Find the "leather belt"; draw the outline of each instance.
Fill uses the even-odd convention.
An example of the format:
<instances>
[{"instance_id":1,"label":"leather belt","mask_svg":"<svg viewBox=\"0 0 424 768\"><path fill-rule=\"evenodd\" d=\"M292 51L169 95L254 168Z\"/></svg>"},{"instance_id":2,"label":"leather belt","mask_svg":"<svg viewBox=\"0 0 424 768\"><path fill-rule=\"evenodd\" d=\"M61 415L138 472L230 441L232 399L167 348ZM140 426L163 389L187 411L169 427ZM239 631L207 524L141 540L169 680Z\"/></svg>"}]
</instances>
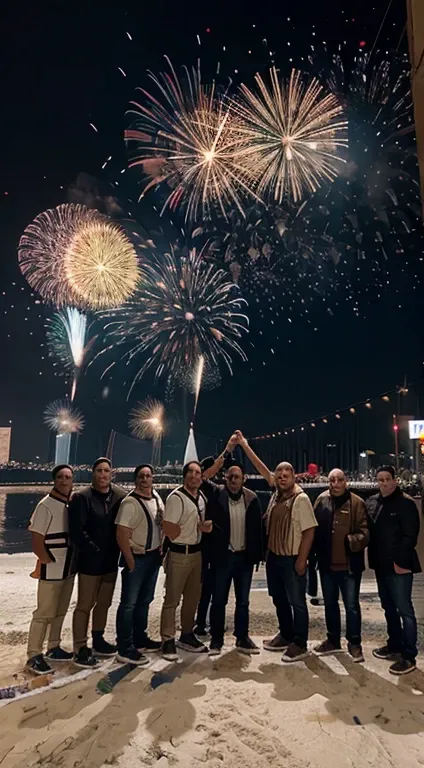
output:
<instances>
[{"instance_id":1,"label":"leather belt","mask_svg":"<svg viewBox=\"0 0 424 768\"><path fill-rule=\"evenodd\" d=\"M169 545L169 549L174 552L188 554L199 552L201 549L201 543L190 545L178 544L170 541Z\"/></svg>"}]
</instances>

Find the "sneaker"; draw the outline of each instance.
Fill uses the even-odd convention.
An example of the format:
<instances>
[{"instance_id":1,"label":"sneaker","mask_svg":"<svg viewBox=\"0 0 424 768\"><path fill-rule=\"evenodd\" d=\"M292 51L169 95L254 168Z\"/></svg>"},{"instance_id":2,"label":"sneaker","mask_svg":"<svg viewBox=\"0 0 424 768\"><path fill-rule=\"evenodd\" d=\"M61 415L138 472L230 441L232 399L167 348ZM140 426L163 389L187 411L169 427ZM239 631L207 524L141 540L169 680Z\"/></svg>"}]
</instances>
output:
<instances>
[{"instance_id":1,"label":"sneaker","mask_svg":"<svg viewBox=\"0 0 424 768\"><path fill-rule=\"evenodd\" d=\"M91 649L86 646L82 646L79 650L73 657L73 663L77 666L83 668L94 668L98 666L99 662L97 658L93 655L92 649Z\"/></svg>"},{"instance_id":2,"label":"sneaker","mask_svg":"<svg viewBox=\"0 0 424 768\"><path fill-rule=\"evenodd\" d=\"M146 652L157 652L161 649L162 645L161 641L155 641L146 636L140 648L137 649L141 655Z\"/></svg>"},{"instance_id":3,"label":"sneaker","mask_svg":"<svg viewBox=\"0 0 424 768\"><path fill-rule=\"evenodd\" d=\"M287 662L295 662L303 659L308 656L308 652L307 648L303 648L299 646L295 643L290 643L282 657L282 661Z\"/></svg>"},{"instance_id":4,"label":"sneaker","mask_svg":"<svg viewBox=\"0 0 424 768\"><path fill-rule=\"evenodd\" d=\"M166 660L171 661L176 661L179 657L176 648L176 644L174 639L170 639L163 642L162 647L162 655Z\"/></svg>"},{"instance_id":5,"label":"sneaker","mask_svg":"<svg viewBox=\"0 0 424 768\"><path fill-rule=\"evenodd\" d=\"M207 637L209 634L205 626L196 625L193 630L193 632L196 636L201 637Z\"/></svg>"},{"instance_id":6,"label":"sneaker","mask_svg":"<svg viewBox=\"0 0 424 768\"><path fill-rule=\"evenodd\" d=\"M25 667L27 670L37 675L44 675L48 673L54 673L54 671L51 667L45 660L43 655L39 654L27 660Z\"/></svg>"},{"instance_id":7,"label":"sneaker","mask_svg":"<svg viewBox=\"0 0 424 768\"><path fill-rule=\"evenodd\" d=\"M316 597L314 597L310 599L310 604L313 606L320 606L324 605L324 600L321 599Z\"/></svg>"},{"instance_id":8,"label":"sneaker","mask_svg":"<svg viewBox=\"0 0 424 768\"><path fill-rule=\"evenodd\" d=\"M70 662L73 658L73 652L68 652L63 649L59 646L56 647L51 649L47 652L46 657L49 661L58 662Z\"/></svg>"},{"instance_id":9,"label":"sneaker","mask_svg":"<svg viewBox=\"0 0 424 768\"><path fill-rule=\"evenodd\" d=\"M343 652L340 644L336 645L331 642L327 639L320 644L314 647L314 652L319 656L331 655Z\"/></svg>"},{"instance_id":10,"label":"sneaker","mask_svg":"<svg viewBox=\"0 0 424 768\"><path fill-rule=\"evenodd\" d=\"M135 649L130 649L127 653L117 654L117 660L122 663L126 663L141 666L148 664L150 660L146 656Z\"/></svg>"},{"instance_id":11,"label":"sneaker","mask_svg":"<svg viewBox=\"0 0 424 768\"><path fill-rule=\"evenodd\" d=\"M115 655L117 651L117 646L109 643L105 640L102 633L92 632L93 640L93 649L99 656L110 657Z\"/></svg>"},{"instance_id":12,"label":"sneaker","mask_svg":"<svg viewBox=\"0 0 424 768\"><path fill-rule=\"evenodd\" d=\"M289 641L288 641L282 636L280 632L273 638L265 640L263 642L263 646L265 650L272 651L282 651L286 649L289 645Z\"/></svg>"},{"instance_id":13,"label":"sneaker","mask_svg":"<svg viewBox=\"0 0 424 768\"><path fill-rule=\"evenodd\" d=\"M348 642L348 652L353 662L356 663L364 662L364 657L362 647L361 645L354 645Z\"/></svg>"},{"instance_id":14,"label":"sneaker","mask_svg":"<svg viewBox=\"0 0 424 768\"><path fill-rule=\"evenodd\" d=\"M203 653L207 652L207 648L205 644L198 640L194 633L188 633L186 634L182 633L179 639L176 644L180 648L187 651L195 653Z\"/></svg>"},{"instance_id":15,"label":"sneaker","mask_svg":"<svg viewBox=\"0 0 424 768\"><path fill-rule=\"evenodd\" d=\"M373 650L372 653L374 657L385 660L395 662L399 660L402 654L393 652L389 649L387 645L386 646L379 648Z\"/></svg>"},{"instance_id":16,"label":"sneaker","mask_svg":"<svg viewBox=\"0 0 424 768\"><path fill-rule=\"evenodd\" d=\"M415 670L416 669L416 665L415 661L413 661L401 658L390 666L389 671L391 674L399 676L406 674Z\"/></svg>"},{"instance_id":17,"label":"sneaker","mask_svg":"<svg viewBox=\"0 0 424 768\"><path fill-rule=\"evenodd\" d=\"M260 653L260 650L257 645L253 642L249 636L245 638L241 639L237 639L236 646L237 650L244 654L255 655Z\"/></svg>"},{"instance_id":18,"label":"sneaker","mask_svg":"<svg viewBox=\"0 0 424 768\"><path fill-rule=\"evenodd\" d=\"M217 656L221 655L222 649L222 645L220 642L212 640L209 648L208 655L212 657L213 656Z\"/></svg>"}]
</instances>

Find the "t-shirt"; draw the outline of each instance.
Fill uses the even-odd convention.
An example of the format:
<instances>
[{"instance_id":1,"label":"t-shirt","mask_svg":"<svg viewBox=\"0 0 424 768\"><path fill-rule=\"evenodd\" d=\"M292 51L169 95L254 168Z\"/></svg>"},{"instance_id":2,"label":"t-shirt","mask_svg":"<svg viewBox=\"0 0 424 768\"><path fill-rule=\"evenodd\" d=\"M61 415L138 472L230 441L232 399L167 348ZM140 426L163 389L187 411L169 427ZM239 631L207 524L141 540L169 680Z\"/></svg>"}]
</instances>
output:
<instances>
[{"instance_id":1,"label":"t-shirt","mask_svg":"<svg viewBox=\"0 0 424 768\"><path fill-rule=\"evenodd\" d=\"M131 529L130 545L134 554L143 554L146 550L147 545L147 551L159 548L161 543L161 521L164 508L162 500L157 492L153 491L153 497L149 499L131 494L124 498L120 506L116 519L116 524ZM149 526L144 509L146 509L151 519L151 527ZM151 540L149 543L149 530L151 530Z\"/></svg>"},{"instance_id":2,"label":"t-shirt","mask_svg":"<svg viewBox=\"0 0 424 768\"><path fill-rule=\"evenodd\" d=\"M308 496L299 487L295 485L294 494L286 499L279 499L276 494L271 498L267 513L268 519L268 549L277 555L292 556L298 555L303 532L308 529L316 527L317 523L313 508Z\"/></svg>"},{"instance_id":3,"label":"t-shirt","mask_svg":"<svg viewBox=\"0 0 424 768\"><path fill-rule=\"evenodd\" d=\"M41 565L40 580L61 580L75 573L73 566L73 550L68 537L68 503L47 494L37 505L32 515L28 529L45 537L45 549L55 561L46 565Z\"/></svg>"},{"instance_id":4,"label":"t-shirt","mask_svg":"<svg viewBox=\"0 0 424 768\"><path fill-rule=\"evenodd\" d=\"M164 516L164 520L178 524L181 528L180 535L175 539L173 539L173 543L187 545L192 545L200 543L202 534L198 529L198 523L205 520L206 499L200 491L197 500L181 487L171 492L166 501Z\"/></svg>"},{"instance_id":5,"label":"t-shirt","mask_svg":"<svg viewBox=\"0 0 424 768\"><path fill-rule=\"evenodd\" d=\"M244 550L246 545L246 510L244 496L242 495L237 501L233 500L229 497L228 498L230 523L230 549L235 552Z\"/></svg>"}]
</instances>

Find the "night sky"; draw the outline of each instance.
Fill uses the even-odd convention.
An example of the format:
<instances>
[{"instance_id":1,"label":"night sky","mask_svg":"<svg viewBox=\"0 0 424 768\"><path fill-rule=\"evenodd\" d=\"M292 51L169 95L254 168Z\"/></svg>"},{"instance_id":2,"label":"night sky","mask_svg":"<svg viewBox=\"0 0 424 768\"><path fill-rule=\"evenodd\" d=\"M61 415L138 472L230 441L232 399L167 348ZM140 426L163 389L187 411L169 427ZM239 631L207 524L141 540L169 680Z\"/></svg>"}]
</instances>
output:
<instances>
[{"instance_id":1,"label":"night sky","mask_svg":"<svg viewBox=\"0 0 424 768\"><path fill-rule=\"evenodd\" d=\"M317 39L334 46L346 40L348 54L354 56L362 40L371 49L388 4L387 0L343 2L343 14L333 1L284 3L171 3L45 2L26 8L10 2L3 14L0 36L2 107L0 157L1 286L0 295L0 339L2 366L0 397L0 426L13 423L12 458L22 460L47 459L49 434L41 416L48 402L69 392L65 379L56 375L45 346L45 322L53 310L40 304L21 275L17 263L17 244L24 229L39 212L67 201L68 190L82 171L102 181L105 187L118 180L114 193L147 231L158 227L158 216L152 208L154 196L138 205L137 174L119 172L128 164L123 132L127 125L125 111L137 85L146 85L146 69L159 70L167 53L175 65L194 64L199 55L206 75L220 58L222 73L248 80L266 61L262 39L266 38L277 60L287 59L287 40L294 48L304 46L314 30ZM329 413L395 388L407 374L409 381L420 379L422 360L422 296L414 274L414 260L421 256L420 238L412 235L408 245L410 273L401 283L401 296L396 281L358 313L353 313L343 285L339 285L331 314L316 299L307 320L294 313L289 327L281 318L273 325L254 316L247 345L248 363L235 362L233 378L224 373L221 388L201 393L196 424L198 434L221 439L238 426L252 437ZM117 366L111 381L100 381L102 366L94 363L81 380L76 403L86 417L86 428L80 439L78 461L90 461L104 449L111 428L128 435L128 411L148 394L163 398L164 387L146 376L126 402L129 378L123 366ZM379 37L379 48L394 50L400 41L400 50L407 51L404 0L394 0ZM184 442L193 397L179 393L167 406L171 427L168 443L174 446ZM379 443L376 422L367 440ZM279 286L277 300L284 306L284 288Z\"/></svg>"}]
</instances>

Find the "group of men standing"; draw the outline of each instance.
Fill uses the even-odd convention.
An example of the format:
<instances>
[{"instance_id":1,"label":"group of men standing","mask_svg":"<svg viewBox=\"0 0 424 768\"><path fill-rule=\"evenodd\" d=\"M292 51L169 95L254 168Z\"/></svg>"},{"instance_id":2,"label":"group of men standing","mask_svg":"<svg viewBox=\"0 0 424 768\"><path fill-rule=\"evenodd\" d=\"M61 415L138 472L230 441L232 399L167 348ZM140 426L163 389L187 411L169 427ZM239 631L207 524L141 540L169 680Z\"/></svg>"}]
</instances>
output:
<instances>
[{"instance_id":1,"label":"group of men standing","mask_svg":"<svg viewBox=\"0 0 424 768\"><path fill-rule=\"evenodd\" d=\"M420 520L415 503L398 488L393 467L383 467L376 473L380 491L366 503L348 489L344 473L336 468L329 474L329 489L318 497L314 509L306 493L297 485L293 466L283 461L272 473L251 448L240 431L236 431L219 458L190 462L183 468L183 484L170 493L165 504L153 487L153 468L147 464L138 465L134 473L135 488L128 494L112 483L111 461L100 457L93 466L92 486L71 495L73 474L68 464L53 469L54 488L36 507L30 525L37 563L38 597L28 639L28 668L39 675L49 671L53 662L72 661L80 667L96 667L98 657L117 655L118 661L141 665L148 663L147 652L160 651L167 660L178 659L178 648L195 653L220 654L224 643L226 607L232 582L235 594L234 634L238 651L248 654L260 653L249 634L249 598L254 568L265 560L269 593L277 611L278 633L262 643L266 651L281 651L283 662L295 662L306 657L309 625L306 591L308 559L312 553L319 569L325 608L327 638L313 649L320 655L341 652L340 592L345 606L347 650L354 662L363 661L359 596L365 549L369 546L369 563L375 570L381 603L385 612L388 634L387 646L373 650L374 656L389 660L393 674L403 674L415 669L417 626L411 597L413 574L420 570L416 549ZM232 454L238 444L274 490L264 516L256 494L244 486L244 471ZM162 562L166 575L159 641L148 636L148 613ZM79 574L77 603L73 617L73 652L65 651L60 645L61 629L69 606L75 575ZM122 575L121 598L116 618L116 644L106 641L104 634L119 567ZM211 599L209 649L204 643L207 609ZM176 640L176 612L181 602L181 633ZM224 485L216 485L211 479L224 468ZM90 614L93 623L91 648L87 637ZM43 653L48 632L48 650Z\"/></svg>"}]
</instances>

